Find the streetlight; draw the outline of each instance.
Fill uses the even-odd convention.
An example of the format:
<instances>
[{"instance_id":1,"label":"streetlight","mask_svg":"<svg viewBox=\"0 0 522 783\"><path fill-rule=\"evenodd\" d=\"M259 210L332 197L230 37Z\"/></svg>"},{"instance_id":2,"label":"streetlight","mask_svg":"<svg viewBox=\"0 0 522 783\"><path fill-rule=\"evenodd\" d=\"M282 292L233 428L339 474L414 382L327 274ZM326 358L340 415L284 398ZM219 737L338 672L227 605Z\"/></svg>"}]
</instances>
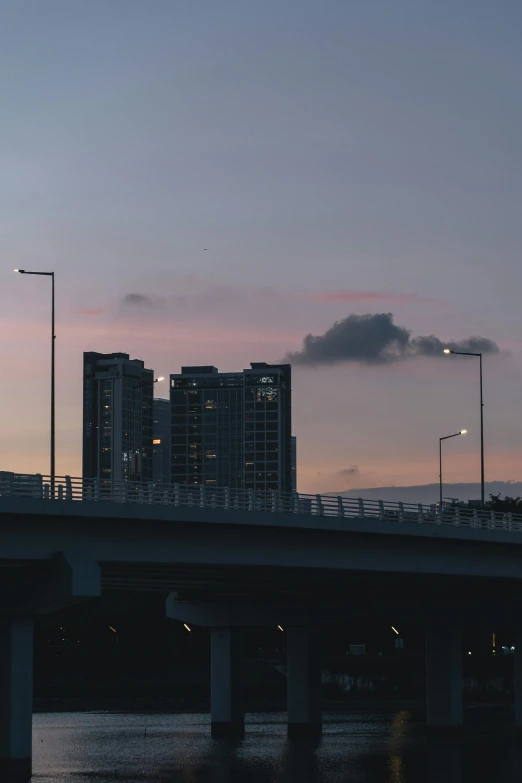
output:
<instances>
[{"instance_id":1,"label":"streetlight","mask_svg":"<svg viewBox=\"0 0 522 783\"><path fill-rule=\"evenodd\" d=\"M52 334L51 345L51 412L50 457L51 498L54 498L55 472L55 336L55 301L54 272L39 272L29 271L22 269L14 269L13 272L25 275L31 275L51 277L52 289L52 317L51 330Z\"/></svg>"},{"instance_id":2,"label":"streetlight","mask_svg":"<svg viewBox=\"0 0 522 783\"><path fill-rule=\"evenodd\" d=\"M467 433L466 428L456 433L439 438L439 478L440 500L440 510L442 510L443 498L443 492L442 469L442 441L453 438Z\"/></svg>"},{"instance_id":3,"label":"streetlight","mask_svg":"<svg viewBox=\"0 0 522 783\"><path fill-rule=\"evenodd\" d=\"M484 509L485 502L484 493L484 485L485 481L484 470L484 437L483 414L483 387L482 364L482 353L474 352L466 352L456 351L447 347L444 351L445 354L451 354L465 356L479 357L480 363L480 420L481 442L481 508Z\"/></svg>"}]
</instances>

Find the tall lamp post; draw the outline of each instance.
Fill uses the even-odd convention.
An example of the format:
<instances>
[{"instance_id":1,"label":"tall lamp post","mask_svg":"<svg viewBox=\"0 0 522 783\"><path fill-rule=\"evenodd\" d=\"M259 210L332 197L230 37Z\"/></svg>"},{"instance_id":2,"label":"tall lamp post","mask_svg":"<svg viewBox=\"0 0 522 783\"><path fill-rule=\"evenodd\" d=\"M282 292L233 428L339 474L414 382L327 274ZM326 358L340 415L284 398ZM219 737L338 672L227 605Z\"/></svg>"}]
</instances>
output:
<instances>
[{"instance_id":1,"label":"tall lamp post","mask_svg":"<svg viewBox=\"0 0 522 783\"><path fill-rule=\"evenodd\" d=\"M442 510L443 500L443 489L442 466L442 442L449 439L468 433L466 429L453 434L439 438L439 494L440 510Z\"/></svg>"},{"instance_id":2,"label":"tall lamp post","mask_svg":"<svg viewBox=\"0 0 522 783\"><path fill-rule=\"evenodd\" d=\"M14 272L26 275L46 276L51 278L52 292L51 341L51 404L50 449L50 468L51 490L51 497L54 498L55 478L55 337L55 299L54 272L41 272L29 271L22 269L15 269Z\"/></svg>"},{"instance_id":3,"label":"tall lamp post","mask_svg":"<svg viewBox=\"0 0 522 783\"><path fill-rule=\"evenodd\" d=\"M480 400L480 427L481 449L481 508L484 509L485 503L485 482L484 459L484 434L483 411L483 387L482 364L482 353L456 351L447 347L444 351L445 354L451 354L463 356L471 356L479 358L479 362Z\"/></svg>"}]
</instances>

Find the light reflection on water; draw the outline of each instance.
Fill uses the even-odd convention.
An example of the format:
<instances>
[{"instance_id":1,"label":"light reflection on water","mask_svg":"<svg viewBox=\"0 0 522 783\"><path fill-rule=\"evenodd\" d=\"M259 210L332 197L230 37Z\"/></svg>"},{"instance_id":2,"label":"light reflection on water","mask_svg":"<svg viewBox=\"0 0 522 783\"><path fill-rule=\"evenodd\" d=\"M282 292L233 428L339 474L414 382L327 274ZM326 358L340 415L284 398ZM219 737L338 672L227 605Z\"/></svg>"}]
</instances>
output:
<instances>
[{"instance_id":1,"label":"light reflection on water","mask_svg":"<svg viewBox=\"0 0 522 783\"><path fill-rule=\"evenodd\" d=\"M468 734L460 741L446 741L427 738L422 724L404 710L390 715L370 714L325 714L323 737L316 742L287 740L285 714L267 713L248 716L245 740L211 740L209 728L209 716L193 714L159 715L92 713L47 713L34 716L33 782L38 783L222 783L483 783L519 783L522 779L522 747L505 732L492 732L488 728Z\"/></svg>"}]
</instances>

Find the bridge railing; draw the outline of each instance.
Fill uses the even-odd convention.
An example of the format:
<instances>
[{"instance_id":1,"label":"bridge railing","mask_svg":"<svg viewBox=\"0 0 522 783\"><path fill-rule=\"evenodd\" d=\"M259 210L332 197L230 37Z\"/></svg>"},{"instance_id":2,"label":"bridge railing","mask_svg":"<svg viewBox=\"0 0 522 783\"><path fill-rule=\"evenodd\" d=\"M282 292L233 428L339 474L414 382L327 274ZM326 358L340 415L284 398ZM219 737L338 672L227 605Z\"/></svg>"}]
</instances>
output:
<instances>
[{"instance_id":1,"label":"bridge railing","mask_svg":"<svg viewBox=\"0 0 522 783\"><path fill-rule=\"evenodd\" d=\"M522 514L515 514L448 506L442 509L435 505L428 505L363 499L329 495L311 495L234 489L207 485L167 485L151 482L114 481L99 479L86 479L68 476L55 477L53 483L48 475L0 472L0 499L11 496L31 498L53 502L66 500L180 506L243 511L260 511L278 513L347 518L364 518L403 523L463 526L475 528L522 531Z\"/></svg>"}]
</instances>

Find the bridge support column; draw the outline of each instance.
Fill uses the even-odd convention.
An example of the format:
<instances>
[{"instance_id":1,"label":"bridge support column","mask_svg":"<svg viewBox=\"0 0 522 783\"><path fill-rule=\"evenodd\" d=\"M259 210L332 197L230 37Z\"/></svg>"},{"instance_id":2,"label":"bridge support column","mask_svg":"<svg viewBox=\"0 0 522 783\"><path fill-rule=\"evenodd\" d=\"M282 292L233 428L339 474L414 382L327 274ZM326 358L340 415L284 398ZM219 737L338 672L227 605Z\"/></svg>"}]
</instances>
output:
<instances>
[{"instance_id":1,"label":"bridge support column","mask_svg":"<svg viewBox=\"0 0 522 783\"><path fill-rule=\"evenodd\" d=\"M236 628L220 628L211 630L211 730L213 736L244 736L244 713L242 699L241 682L242 632Z\"/></svg>"},{"instance_id":2,"label":"bridge support column","mask_svg":"<svg viewBox=\"0 0 522 783\"><path fill-rule=\"evenodd\" d=\"M462 632L460 628L433 621L428 624L426 635L426 686L427 724L429 728L443 730L457 729L462 727L463 716L462 669Z\"/></svg>"},{"instance_id":3,"label":"bridge support column","mask_svg":"<svg viewBox=\"0 0 522 783\"><path fill-rule=\"evenodd\" d=\"M0 621L0 780L30 781L32 769L32 721L33 699L33 619L29 618L15 620L5 618Z\"/></svg>"},{"instance_id":4,"label":"bridge support column","mask_svg":"<svg viewBox=\"0 0 522 783\"><path fill-rule=\"evenodd\" d=\"M289 737L312 737L319 736L322 731L321 692L321 672L320 639L318 630L305 627L291 627L286 628L287 636L287 689L288 733Z\"/></svg>"}]
</instances>

